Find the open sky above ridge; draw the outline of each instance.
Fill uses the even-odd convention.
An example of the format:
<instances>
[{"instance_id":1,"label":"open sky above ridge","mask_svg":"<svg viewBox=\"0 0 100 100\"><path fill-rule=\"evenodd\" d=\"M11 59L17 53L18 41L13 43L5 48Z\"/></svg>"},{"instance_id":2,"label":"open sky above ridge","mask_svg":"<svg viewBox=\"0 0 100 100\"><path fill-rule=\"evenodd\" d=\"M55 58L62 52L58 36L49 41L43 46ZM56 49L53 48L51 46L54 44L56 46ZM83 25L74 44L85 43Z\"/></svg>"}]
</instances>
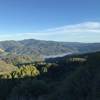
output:
<instances>
[{"instance_id":1,"label":"open sky above ridge","mask_svg":"<svg viewBox=\"0 0 100 100\"><path fill-rule=\"evenodd\" d=\"M100 0L0 0L0 40L16 40L27 39L31 38L45 40L63 41L70 42L100 42Z\"/></svg>"}]
</instances>

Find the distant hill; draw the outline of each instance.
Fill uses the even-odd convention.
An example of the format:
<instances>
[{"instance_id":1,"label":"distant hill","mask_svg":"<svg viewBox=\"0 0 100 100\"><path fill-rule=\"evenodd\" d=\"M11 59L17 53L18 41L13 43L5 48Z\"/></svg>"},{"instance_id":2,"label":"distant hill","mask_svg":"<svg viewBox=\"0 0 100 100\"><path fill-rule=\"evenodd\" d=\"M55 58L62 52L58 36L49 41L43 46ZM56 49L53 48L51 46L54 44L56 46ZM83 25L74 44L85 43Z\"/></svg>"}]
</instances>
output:
<instances>
[{"instance_id":1,"label":"distant hill","mask_svg":"<svg viewBox=\"0 0 100 100\"><path fill-rule=\"evenodd\" d=\"M0 74L10 72L16 70L17 66L16 68L14 65L6 63L5 61L0 60Z\"/></svg>"},{"instance_id":2,"label":"distant hill","mask_svg":"<svg viewBox=\"0 0 100 100\"><path fill-rule=\"evenodd\" d=\"M26 39L28 40L16 41L4 41L0 42L0 48L1 52L3 49L4 51L12 54L12 53L18 55L26 55L31 56L35 59L34 60L40 59L41 61L41 58L49 57L53 57L70 54L81 53L91 52L100 51L100 43L85 43L69 42L63 42L47 41L40 40L30 39Z\"/></svg>"}]
</instances>

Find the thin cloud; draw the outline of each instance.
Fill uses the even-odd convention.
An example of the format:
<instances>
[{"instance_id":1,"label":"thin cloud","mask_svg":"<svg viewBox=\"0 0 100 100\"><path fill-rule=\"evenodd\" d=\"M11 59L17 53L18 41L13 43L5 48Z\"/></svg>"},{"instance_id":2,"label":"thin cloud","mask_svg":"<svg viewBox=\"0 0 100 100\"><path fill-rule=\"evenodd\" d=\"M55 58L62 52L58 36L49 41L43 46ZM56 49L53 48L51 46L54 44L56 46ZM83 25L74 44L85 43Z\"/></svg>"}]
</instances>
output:
<instances>
[{"instance_id":1,"label":"thin cloud","mask_svg":"<svg viewBox=\"0 0 100 100\"><path fill-rule=\"evenodd\" d=\"M46 30L49 32L75 32L73 33L80 32L100 32L100 22L85 22L83 23L71 25L68 25L64 26L51 29Z\"/></svg>"},{"instance_id":2,"label":"thin cloud","mask_svg":"<svg viewBox=\"0 0 100 100\"><path fill-rule=\"evenodd\" d=\"M100 33L100 22L85 22L83 23L71 25L68 25L54 28L46 29L39 32L34 32L36 33L32 32L34 33L23 33L21 34L28 35L32 35L39 36L39 35L41 36L44 35L42 36L47 35L51 35L59 33L58 36L60 34L64 34L62 33L67 34L69 33L70 36L70 33L81 33L85 32L88 33L86 32L96 33Z\"/></svg>"},{"instance_id":3,"label":"thin cloud","mask_svg":"<svg viewBox=\"0 0 100 100\"><path fill-rule=\"evenodd\" d=\"M59 27L47 29L37 32L29 33L19 33L12 35L8 34L4 35L1 36L0 34L0 39L5 39L3 38L7 39L8 36L10 38L8 39L13 39L17 40L26 39L32 38L44 40L50 40L63 41L67 41L72 42L70 41L78 42L76 41L83 42L92 42L92 41L96 42L100 42L100 22L82 22L84 23L69 25L67 25Z\"/></svg>"}]
</instances>

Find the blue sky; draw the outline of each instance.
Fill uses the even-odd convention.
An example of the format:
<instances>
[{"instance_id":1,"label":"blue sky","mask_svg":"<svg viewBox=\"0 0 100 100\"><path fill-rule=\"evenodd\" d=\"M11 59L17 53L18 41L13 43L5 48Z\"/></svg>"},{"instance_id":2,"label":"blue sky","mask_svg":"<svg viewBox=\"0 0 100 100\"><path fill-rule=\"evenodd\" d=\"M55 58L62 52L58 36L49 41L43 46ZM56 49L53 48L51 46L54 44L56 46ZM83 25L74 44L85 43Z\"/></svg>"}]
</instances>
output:
<instances>
[{"instance_id":1,"label":"blue sky","mask_svg":"<svg viewBox=\"0 0 100 100\"><path fill-rule=\"evenodd\" d=\"M63 41L72 42L100 42L100 0L0 0L0 40L16 40L27 39L31 38L45 40Z\"/></svg>"}]
</instances>

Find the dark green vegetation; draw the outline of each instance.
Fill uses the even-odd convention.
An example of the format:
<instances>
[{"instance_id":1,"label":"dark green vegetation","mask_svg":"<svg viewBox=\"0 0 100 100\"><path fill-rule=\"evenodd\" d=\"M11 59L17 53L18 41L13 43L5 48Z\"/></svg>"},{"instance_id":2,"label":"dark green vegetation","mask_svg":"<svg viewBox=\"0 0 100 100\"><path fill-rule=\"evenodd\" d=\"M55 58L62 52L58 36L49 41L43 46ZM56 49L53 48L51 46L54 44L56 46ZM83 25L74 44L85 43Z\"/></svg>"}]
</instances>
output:
<instances>
[{"instance_id":1,"label":"dark green vegetation","mask_svg":"<svg viewBox=\"0 0 100 100\"><path fill-rule=\"evenodd\" d=\"M100 43L79 43L75 42L77 43L73 42L62 42L46 41L40 40L28 39L30 40L14 41L4 41L0 42L0 51L4 53L3 56L8 54L13 56L13 54L20 56L21 55L28 56L32 57L33 61L37 61L44 60L42 59L48 56L52 56L51 57L53 56L66 54L71 53L82 53L91 52L100 51Z\"/></svg>"},{"instance_id":2,"label":"dark green vegetation","mask_svg":"<svg viewBox=\"0 0 100 100\"><path fill-rule=\"evenodd\" d=\"M85 54L77 55L73 55L59 58L51 59L46 60L48 61L43 62L27 63L23 63L18 66L20 67L15 70L1 75L0 76L0 100L100 100L100 52L96 52L96 53Z\"/></svg>"}]
</instances>

